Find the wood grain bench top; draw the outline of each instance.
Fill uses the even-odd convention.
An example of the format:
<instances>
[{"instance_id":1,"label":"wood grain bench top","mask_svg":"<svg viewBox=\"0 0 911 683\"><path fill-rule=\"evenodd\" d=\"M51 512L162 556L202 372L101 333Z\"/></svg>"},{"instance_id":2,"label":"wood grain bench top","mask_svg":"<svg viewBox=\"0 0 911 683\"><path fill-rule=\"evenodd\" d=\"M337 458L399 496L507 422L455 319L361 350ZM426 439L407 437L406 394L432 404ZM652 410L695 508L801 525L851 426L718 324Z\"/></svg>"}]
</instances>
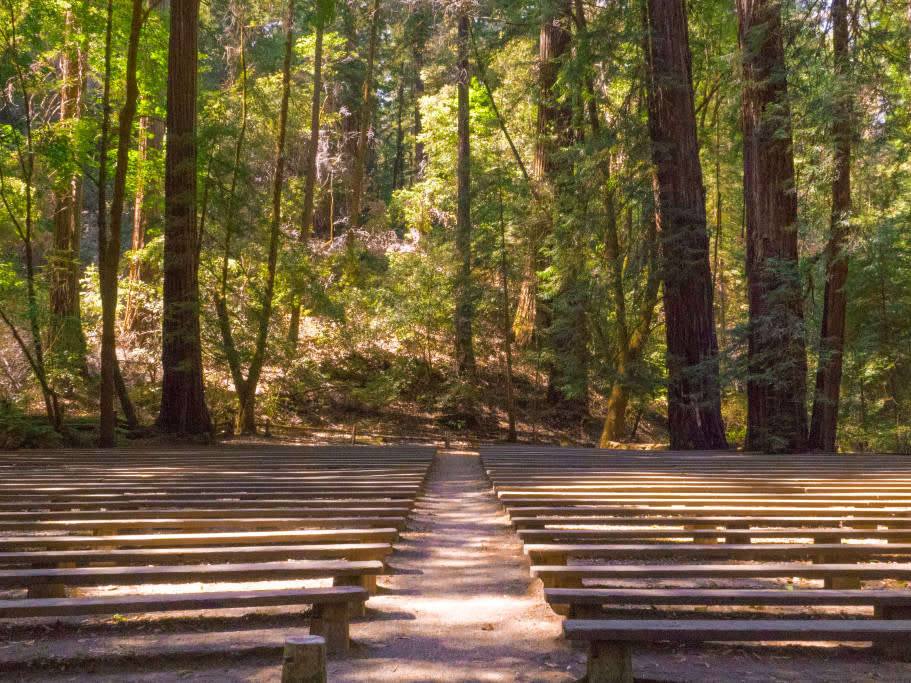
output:
<instances>
[{"instance_id":1,"label":"wood grain bench top","mask_svg":"<svg viewBox=\"0 0 911 683\"><path fill-rule=\"evenodd\" d=\"M563 633L569 640L625 642L651 642L670 641L678 643L698 643L709 641L875 641L907 639L911 634L911 620L854 620L850 619L824 620L797 620L793 619L767 620L708 619L688 620L653 619L635 620L583 620L569 619L563 622Z\"/></svg>"},{"instance_id":2,"label":"wood grain bench top","mask_svg":"<svg viewBox=\"0 0 911 683\"><path fill-rule=\"evenodd\" d=\"M801 543L783 544L762 543L758 544L684 544L676 543L643 545L635 544L526 544L522 550L533 559L559 556L565 557L645 559L675 556L740 560L748 558L785 558L794 559L825 556L831 558L863 558L887 555L911 555L911 544L805 544Z\"/></svg>"},{"instance_id":3,"label":"wood grain bench top","mask_svg":"<svg viewBox=\"0 0 911 683\"><path fill-rule=\"evenodd\" d=\"M383 528L271 531L244 531L207 533L118 535L114 536L16 536L0 537L0 551L10 551L34 548L57 549L90 548L135 548L245 545L249 544L359 542L393 542L399 534L395 528Z\"/></svg>"},{"instance_id":4,"label":"wood grain bench top","mask_svg":"<svg viewBox=\"0 0 911 683\"><path fill-rule=\"evenodd\" d=\"M544 588L546 602L556 604L589 605L731 605L830 606L874 606L881 605L906 607L911 605L911 591L893 590L843 590L821 589L788 590L780 589L701 589L679 588L672 589L656 588L652 589L612 588Z\"/></svg>"},{"instance_id":5,"label":"wood grain bench top","mask_svg":"<svg viewBox=\"0 0 911 683\"><path fill-rule=\"evenodd\" d=\"M911 563L834 564L762 563L753 565L700 564L655 565L536 565L531 567L532 575L541 578L569 577L594 579L643 578L689 579L694 578L723 578L738 579L772 577L799 577L807 579L821 579L833 577L855 577L866 580L889 579L911 580Z\"/></svg>"},{"instance_id":6,"label":"wood grain bench top","mask_svg":"<svg viewBox=\"0 0 911 683\"><path fill-rule=\"evenodd\" d=\"M886 506L873 508L852 506L808 508L754 506L750 505L718 505L712 506L683 504L671 506L633 505L629 506L604 504L592 505L581 505L516 507L514 514L530 518L545 517L607 517L648 516L663 517L708 516L728 517L749 516L795 516L798 512L801 516L812 515L832 516L840 518L865 517L911 518L911 506ZM507 511L512 513L512 508L507 505Z\"/></svg>"},{"instance_id":7,"label":"wood grain bench top","mask_svg":"<svg viewBox=\"0 0 911 683\"><path fill-rule=\"evenodd\" d=\"M397 506L355 507L326 508L322 507L277 507L273 508L247 507L236 504L230 507L210 509L203 508L193 509L162 507L153 509L145 508L141 510L109 510L99 509L81 510L0 512L0 522L22 521L41 522L88 520L129 520L145 517L190 519L251 518L275 518L296 519L319 518L363 518L374 519L385 517L400 517L408 515L410 508Z\"/></svg>"},{"instance_id":8,"label":"wood grain bench top","mask_svg":"<svg viewBox=\"0 0 911 683\"><path fill-rule=\"evenodd\" d=\"M368 599L369 592L362 587L348 586L296 589L246 591L226 591L206 593L116 596L41 599L0 600L0 618L13 618L75 616L157 612L165 611L206 610L293 605L335 604L350 602L362 602Z\"/></svg>"},{"instance_id":9,"label":"wood grain bench top","mask_svg":"<svg viewBox=\"0 0 911 683\"><path fill-rule=\"evenodd\" d=\"M111 496L74 498L70 500L23 498L0 503L0 509L13 512L27 510L58 510L62 511L79 510L119 509L124 510L158 509L178 506L182 509L207 508L229 509L245 507L270 508L290 508L304 506L308 509L323 508L399 507L410 508L414 501L411 497L397 497L374 499L339 497L326 498L277 497L269 495L253 495L240 494L233 496L216 495L139 497L133 496L119 497L113 493Z\"/></svg>"},{"instance_id":10,"label":"wood grain bench top","mask_svg":"<svg viewBox=\"0 0 911 683\"><path fill-rule=\"evenodd\" d=\"M525 541L537 542L552 541L562 539L576 541L614 541L640 539L713 539L717 538L740 539L812 538L821 541L837 541L841 539L872 539L901 542L911 542L911 530L897 529L819 528L748 529L657 529L644 527L640 529L542 529L518 530L519 537Z\"/></svg>"},{"instance_id":11,"label":"wood grain bench top","mask_svg":"<svg viewBox=\"0 0 911 683\"><path fill-rule=\"evenodd\" d=\"M292 580L383 574L384 564L378 561L351 562L343 560L303 561L251 563L211 564L168 566L110 567L0 570L0 587L12 588L36 585L42 583L62 583L69 586L134 585L157 583Z\"/></svg>"},{"instance_id":12,"label":"wood grain bench top","mask_svg":"<svg viewBox=\"0 0 911 683\"><path fill-rule=\"evenodd\" d=\"M665 526L708 525L745 530L758 527L793 527L797 528L830 527L860 525L887 525L891 528L911 529L911 519L896 517L881 516L852 518L848 516L832 516L818 517L757 515L747 516L733 516L695 515L667 517L644 515L638 516L625 516L569 515L533 517L519 516L511 517L512 524L521 528L536 528L561 525Z\"/></svg>"},{"instance_id":13,"label":"wood grain bench top","mask_svg":"<svg viewBox=\"0 0 911 683\"><path fill-rule=\"evenodd\" d=\"M348 528L361 526L368 527L403 527L406 521L406 516L381 516L299 517L228 517L206 518L161 517L153 518L106 519L102 518L65 520L55 519L31 522L25 521L0 521L0 531L23 531L27 532L56 531L104 531L108 529L216 529L221 528L232 529L257 528L292 529L314 527L329 527Z\"/></svg>"},{"instance_id":14,"label":"wood grain bench top","mask_svg":"<svg viewBox=\"0 0 911 683\"><path fill-rule=\"evenodd\" d=\"M0 552L0 566L26 565L45 566L61 563L87 564L94 562L113 562L121 564L168 564L241 561L245 562L294 559L325 559L382 560L392 551L390 543L352 543L348 544L326 544L212 547L144 549L127 549L36 551Z\"/></svg>"}]
</instances>

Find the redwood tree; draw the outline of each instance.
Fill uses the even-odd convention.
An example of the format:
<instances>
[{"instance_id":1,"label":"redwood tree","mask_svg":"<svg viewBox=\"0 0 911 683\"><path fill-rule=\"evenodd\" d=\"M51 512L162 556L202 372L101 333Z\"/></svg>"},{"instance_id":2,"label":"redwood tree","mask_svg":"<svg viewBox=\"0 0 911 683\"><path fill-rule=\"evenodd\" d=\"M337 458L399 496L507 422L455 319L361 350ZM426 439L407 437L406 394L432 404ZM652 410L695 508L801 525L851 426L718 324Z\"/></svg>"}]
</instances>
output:
<instances>
[{"instance_id":1,"label":"redwood tree","mask_svg":"<svg viewBox=\"0 0 911 683\"><path fill-rule=\"evenodd\" d=\"M837 93L833 131L835 176L832 183L832 206L829 239L824 253L826 277L815 392L809 438L809 448L834 452L837 429L846 317L848 263L844 247L852 205L850 176L851 172L852 98L847 78L850 67L848 13L847 0L833 0L831 8L833 27L833 46Z\"/></svg>"},{"instance_id":2,"label":"redwood tree","mask_svg":"<svg viewBox=\"0 0 911 683\"><path fill-rule=\"evenodd\" d=\"M685 0L647 0L646 58L648 70L648 123L657 178L657 217L660 239L667 348L668 396L668 422L671 449L707 449L727 447L720 407L718 352L713 310L713 289L710 267L702 171L699 158Z\"/></svg>"},{"instance_id":3,"label":"redwood tree","mask_svg":"<svg viewBox=\"0 0 911 683\"><path fill-rule=\"evenodd\" d=\"M798 452L807 446L806 388L806 359L803 312L797 272L798 251L796 225L797 213L790 113L782 37L781 4L775 0L739 0L739 40L742 57L742 111L749 317L748 337L747 432L745 447L750 450Z\"/></svg>"},{"instance_id":4,"label":"redwood tree","mask_svg":"<svg viewBox=\"0 0 911 683\"><path fill-rule=\"evenodd\" d=\"M197 33L199 0L171 0L166 125L164 262L162 344L162 399L157 424L163 431L181 434L211 433L212 426L205 400L201 351L199 315L197 208L196 203L196 156Z\"/></svg>"}]
</instances>

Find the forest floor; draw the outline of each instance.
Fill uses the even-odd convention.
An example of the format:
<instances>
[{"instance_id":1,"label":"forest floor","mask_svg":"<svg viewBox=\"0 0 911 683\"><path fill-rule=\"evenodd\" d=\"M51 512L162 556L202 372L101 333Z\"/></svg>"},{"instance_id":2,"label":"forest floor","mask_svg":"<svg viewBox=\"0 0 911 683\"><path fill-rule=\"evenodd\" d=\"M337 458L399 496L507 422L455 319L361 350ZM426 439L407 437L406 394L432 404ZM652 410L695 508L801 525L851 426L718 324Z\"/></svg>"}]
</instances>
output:
<instances>
[{"instance_id":1,"label":"forest floor","mask_svg":"<svg viewBox=\"0 0 911 683\"><path fill-rule=\"evenodd\" d=\"M370 600L366 617L351 624L352 648L348 655L329 660L329 681L336 683L370 682L383 683L454 682L569 683L584 675L584 653L560 639L560 619L545 606L540 581L532 580L521 547L493 493L474 451L440 451L406 531L388 561L394 573L380 578L380 592ZM263 683L280 679L280 647L285 637L304 629L304 619L278 611L239 619L225 612L224 616L83 620L4 627L0 632L0 679L21 681L192 682L239 681ZM879 657L868 650L831 643L813 647L760 647L714 646L686 648L659 647L637 650L633 666L639 681L911 681L911 664ZM233 622L232 630L211 627Z\"/></svg>"}]
</instances>

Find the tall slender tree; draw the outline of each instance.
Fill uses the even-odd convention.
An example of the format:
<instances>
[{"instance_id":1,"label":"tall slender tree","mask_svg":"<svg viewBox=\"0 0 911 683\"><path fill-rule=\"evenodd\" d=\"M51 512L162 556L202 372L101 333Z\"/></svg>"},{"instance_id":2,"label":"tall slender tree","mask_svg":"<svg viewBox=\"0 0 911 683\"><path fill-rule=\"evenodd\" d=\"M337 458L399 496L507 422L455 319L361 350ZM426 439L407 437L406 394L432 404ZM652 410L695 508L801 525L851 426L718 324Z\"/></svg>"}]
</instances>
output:
<instances>
[{"instance_id":1,"label":"tall slender tree","mask_svg":"<svg viewBox=\"0 0 911 683\"><path fill-rule=\"evenodd\" d=\"M809 437L809 448L833 452L836 447L847 303L848 257L844 250L852 208L851 187L851 149L853 98L850 80L851 60L850 54L847 0L832 0L831 9L833 32L833 54L836 83L836 103L832 128L834 152L834 178L832 182L832 203L829 238L824 253L826 276L815 391Z\"/></svg>"},{"instance_id":2,"label":"tall slender tree","mask_svg":"<svg viewBox=\"0 0 911 683\"><path fill-rule=\"evenodd\" d=\"M360 125L357 142L357 152L352 171L349 205L349 229L353 231L359 229L363 201L364 179L368 150L370 125L373 119L375 96L374 74L379 27L380 0L374 0L370 14L370 33L362 100L362 110L360 114Z\"/></svg>"},{"instance_id":3,"label":"tall slender tree","mask_svg":"<svg viewBox=\"0 0 911 683\"><path fill-rule=\"evenodd\" d=\"M713 311L713 290L710 266L702 170L700 165L692 81L686 0L648 0L646 7L646 48L649 133L657 180L657 218L660 238L667 351L669 436L671 449L707 449L727 447L721 414L718 352Z\"/></svg>"},{"instance_id":4,"label":"tall slender tree","mask_svg":"<svg viewBox=\"0 0 911 683\"><path fill-rule=\"evenodd\" d=\"M199 0L171 0L166 121L164 267L162 337L162 396L157 426L165 432L189 435L211 433L212 426L205 400L199 321L198 242L196 195L197 182L196 173L197 150L196 135L197 47Z\"/></svg>"},{"instance_id":5,"label":"tall slender tree","mask_svg":"<svg viewBox=\"0 0 911 683\"><path fill-rule=\"evenodd\" d=\"M138 96L137 66L140 33L143 21L143 0L133 0L128 42L124 101L118 118L118 141L109 218L102 218L107 210L105 198L106 184L99 182L99 224L98 237L99 273L102 314L100 403L100 426L99 445L104 448L113 447L115 443L115 424L114 401L118 388L119 369L116 348L116 315L122 224L133 122L135 118ZM102 138L107 138L110 112L111 66L111 45L113 2L109 0L107 17L104 96L104 119L101 132ZM105 140L100 157L100 164L103 169L107 167L107 144ZM106 174L102 173L99 180L105 180ZM120 391L122 400L126 391ZM127 397L123 403L130 405ZM132 413L131 406L126 412Z\"/></svg>"},{"instance_id":6,"label":"tall slender tree","mask_svg":"<svg viewBox=\"0 0 911 683\"><path fill-rule=\"evenodd\" d=\"M472 335L473 308L471 278L471 201L469 94L470 77L469 66L469 17L464 8L458 15L457 95L458 99L457 124L458 151L457 160L457 221L455 241L457 264L457 272L455 280L455 306L454 317L456 361L458 373L464 378L475 374L475 359Z\"/></svg>"},{"instance_id":7,"label":"tall slender tree","mask_svg":"<svg viewBox=\"0 0 911 683\"><path fill-rule=\"evenodd\" d=\"M301 241L306 242L313 227L314 211L314 202L317 168L317 154L319 147L322 79L323 42L326 23L332 20L334 13L334 0L317 0L316 5L316 12L313 20L315 35L313 89L311 105L310 136L307 146L305 188L299 236ZM289 344L293 347L297 344L299 337L301 303L296 298L292 303L288 335Z\"/></svg>"},{"instance_id":8,"label":"tall slender tree","mask_svg":"<svg viewBox=\"0 0 911 683\"><path fill-rule=\"evenodd\" d=\"M60 168L55 184L55 194L53 249L49 257L50 285L49 299L51 316L49 333L51 354L58 364L87 375L86 340L82 329L79 286L79 251L82 229L82 207L83 197L82 174L74 158ZM61 87L60 122L71 139L84 107L85 70L86 52L74 9L70 6L65 13L64 45L61 55Z\"/></svg>"},{"instance_id":9,"label":"tall slender tree","mask_svg":"<svg viewBox=\"0 0 911 683\"><path fill-rule=\"evenodd\" d=\"M781 3L777 0L738 0L739 18L739 41L742 57L742 117L749 315L748 341L747 426L746 448L753 450L795 452L805 450L807 443L806 384L806 359L803 312L797 269L798 251L796 226L797 212L790 112L782 35Z\"/></svg>"}]
</instances>

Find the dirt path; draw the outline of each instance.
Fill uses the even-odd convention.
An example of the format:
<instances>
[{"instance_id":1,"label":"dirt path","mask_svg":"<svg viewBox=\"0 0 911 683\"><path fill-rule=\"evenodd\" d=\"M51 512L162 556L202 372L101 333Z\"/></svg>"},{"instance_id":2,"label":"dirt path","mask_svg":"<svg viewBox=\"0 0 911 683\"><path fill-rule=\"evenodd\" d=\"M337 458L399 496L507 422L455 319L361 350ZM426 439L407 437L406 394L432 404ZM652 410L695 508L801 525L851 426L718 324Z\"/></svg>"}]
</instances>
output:
<instances>
[{"instance_id":1,"label":"dirt path","mask_svg":"<svg viewBox=\"0 0 911 683\"><path fill-rule=\"evenodd\" d=\"M580 674L581 658L559 639L561 621L544 604L540 583L532 580L518 540L484 477L477 454L443 450L437 457L408 528L390 561L397 574L379 580L384 589L370 601L371 615L379 619L354 626L351 633L357 642L352 659L330 662L330 678L335 681L415 682L420 681L523 681L558 682L574 680L567 667Z\"/></svg>"}]
</instances>

